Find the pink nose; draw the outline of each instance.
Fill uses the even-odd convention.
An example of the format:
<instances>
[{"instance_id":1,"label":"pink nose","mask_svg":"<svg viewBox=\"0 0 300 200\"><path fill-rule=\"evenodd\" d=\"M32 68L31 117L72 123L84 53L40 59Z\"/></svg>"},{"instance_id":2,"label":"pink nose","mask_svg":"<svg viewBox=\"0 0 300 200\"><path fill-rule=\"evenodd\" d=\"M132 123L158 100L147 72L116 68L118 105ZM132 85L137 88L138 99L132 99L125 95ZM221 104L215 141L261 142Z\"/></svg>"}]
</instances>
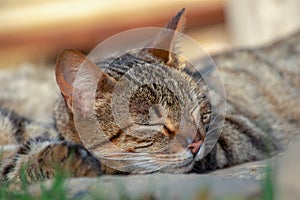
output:
<instances>
[{"instance_id":1,"label":"pink nose","mask_svg":"<svg viewBox=\"0 0 300 200\"><path fill-rule=\"evenodd\" d=\"M199 151L200 147L203 142L201 139L200 141L194 142L188 145L188 147L194 155Z\"/></svg>"}]
</instances>

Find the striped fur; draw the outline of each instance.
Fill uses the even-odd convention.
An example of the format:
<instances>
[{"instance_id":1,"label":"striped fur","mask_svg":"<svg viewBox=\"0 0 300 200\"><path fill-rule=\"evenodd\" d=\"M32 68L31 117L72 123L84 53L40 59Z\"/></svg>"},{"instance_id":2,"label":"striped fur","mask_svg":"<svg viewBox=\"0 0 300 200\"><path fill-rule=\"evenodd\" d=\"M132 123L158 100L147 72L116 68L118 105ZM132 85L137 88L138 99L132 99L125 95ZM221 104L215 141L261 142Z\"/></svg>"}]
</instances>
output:
<instances>
[{"instance_id":1,"label":"striped fur","mask_svg":"<svg viewBox=\"0 0 300 200\"><path fill-rule=\"evenodd\" d=\"M156 117L160 116L164 108L170 110L167 118L170 123L154 137L154 143L148 142L147 138L127 136L113 121L110 104L112 96L111 91L97 94L97 100L94 109L101 128L105 129L110 141L116 145L124 148L126 152L113 154L107 143L100 140L87 148L93 151L92 155L82 144L82 137L79 137L79 132L75 126L73 112L68 106L67 100L54 94L57 88L53 87L43 98L47 97L48 101L42 103L50 105L51 99L55 99L53 119L54 125L50 119L47 123L35 120L31 114L19 115L18 107L15 111L0 108L0 137L4 152L1 167L1 180L5 182L20 185L22 167L27 165L26 176L29 183L39 180L52 177L56 167L69 171L72 176L97 176L103 173L109 174L126 172L135 173L169 172L174 173L203 172L231 166L245 162L266 158L283 149L292 136L299 133L300 123L300 102L299 98L300 84L300 32L275 43L261 48L244 50L237 50L212 56L223 76L227 99L226 115L222 134L211 152L205 157L199 160L193 155L187 146L193 141L195 134L206 134L208 123L203 117L209 113L209 99L205 97L206 90L201 85L194 87L198 78L189 67L184 71L171 68L162 61L153 56L137 53L126 54L112 62L104 62L96 63L97 67L117 81L121 80L124 73L133 68L155 69L159 73L154 75L146 70L142 71L136 70L131 74L126 74L124 78L132 80L139 84L148 79L168 80L170 85L169 89L153 84L147 84L139 89L132 97L129 103L133 117L137 122L149 125L152 120L148 117L152 113L156 113ZM188 120L187 130L191 132L186 138L179 138L177 145L169 148L160 153L148 155L144 152L157 150L161 144L166 145L177 132L180 104L184 104L187 111L193 111L193 97L203 104L199 114L202 121L201 130L190 129L194 125ZM173 90L180 96L187 94L182 102L174 97ZM205 60L199 59L199 64L209 70ZM119 96L119 102L125 102L125 96ZM35 80L28 78L28 82L38 85ZM99 157L100 153L106 153L107 157ZM170 73L177 79L168 79ZM129 141L129 149L123 141ZM151 107L155 103L163 106ZM32 97L38 94L28 92ZM101 99L110 100L104 104ZM10 82L18 82L13 77ZM142 135L144 130L139 130Z\"/></svg>"}]
</instances>

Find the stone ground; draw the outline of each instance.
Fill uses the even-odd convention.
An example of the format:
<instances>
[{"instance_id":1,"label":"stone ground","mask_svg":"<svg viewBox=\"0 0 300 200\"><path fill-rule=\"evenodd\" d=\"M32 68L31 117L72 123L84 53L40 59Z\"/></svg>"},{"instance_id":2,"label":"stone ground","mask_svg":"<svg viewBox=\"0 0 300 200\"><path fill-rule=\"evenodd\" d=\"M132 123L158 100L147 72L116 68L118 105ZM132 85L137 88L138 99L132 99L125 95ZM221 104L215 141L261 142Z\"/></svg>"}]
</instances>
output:
<instances>
[{"instance_id":1,"label":"stone ground","mask_svg":"<svg viewBox=\"0 0 300 200\"><path fill-rule=\"evenodd\" d=\"M234 197L239 199L243 197L247 198L254 199L260 194L262 181L266 171L266 161L260 161L258 162L248 163L234 167L220 170L205 174L156 174L144 175L122 176L104 176L97 178L80 178L67 180L67 190L70 197L81 197L89 193L98 199L101 197L109 199L165 199L207 199L208 196L215 198L225 197L230 199ZM39 186L31 187L31 191L35 194L38 195L40 191Z\"/></svg>"},{"instance_id":2,"label":"stone ground","mask_svg":"<svg viewBox=\"0 0 300 200\"><path fill-rule=\"evenodd\" d=\"M78 197L83 197L88 194L95 199L170 199L174 200L187 199L201 199L205 200L212 199L262 199L261 196L263 188L262 185L268 170L267 165L272 167L275 189L275 199L295 200L300 199L300 137L296 137L286 152L266 161L260 161L248 163L225 169L219 170L205 174L157 174L143 175L121 176L104 176L97 178L85 178L69 179L66 184L69 197L73 198ZM40 191L40 186L34 186L29 189L35 195L39 195ZM52 181L48 181L46 184L50 185Z\"/></svg>"}]
</instances>

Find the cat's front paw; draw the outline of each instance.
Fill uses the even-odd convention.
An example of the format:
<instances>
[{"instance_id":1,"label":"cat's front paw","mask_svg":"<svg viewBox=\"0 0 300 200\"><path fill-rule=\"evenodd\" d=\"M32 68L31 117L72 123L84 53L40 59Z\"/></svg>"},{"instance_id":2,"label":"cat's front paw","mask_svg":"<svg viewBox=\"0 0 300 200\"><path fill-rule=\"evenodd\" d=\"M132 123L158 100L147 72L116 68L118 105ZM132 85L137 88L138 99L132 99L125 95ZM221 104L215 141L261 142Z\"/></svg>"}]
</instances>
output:
<instances>
[{"instance_id":1,"label":"cat's front paw","mask_svg":"<svg viewBox=\"0 0 300 200\"><path fill-rule=\"evenodd\" d=\"M93 176L97 176L101 175L101 168L100 163L89 151L85 149L83 145L75 144L65 141L60 143L48 145L38 154L37 159L38 163L39 163L42 175L46 178L51 178L57 170L62 170L72 177Z\"/></svg>"}]
</instances>

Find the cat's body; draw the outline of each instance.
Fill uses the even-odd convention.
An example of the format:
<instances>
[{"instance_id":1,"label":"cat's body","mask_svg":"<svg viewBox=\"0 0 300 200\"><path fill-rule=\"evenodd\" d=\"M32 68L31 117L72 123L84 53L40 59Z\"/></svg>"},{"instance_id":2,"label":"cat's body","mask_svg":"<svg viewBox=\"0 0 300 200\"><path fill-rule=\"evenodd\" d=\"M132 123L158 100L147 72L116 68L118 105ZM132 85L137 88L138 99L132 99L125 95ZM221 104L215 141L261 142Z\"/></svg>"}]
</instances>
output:
<instances>
[{"instance_id":1,"label":"cat's body","mask_svg":"<svg viewBox=\"0 0 300 200\"><path fill-rule=\"evenodd\" d=\"M251 50L239 50L212 56L222 74L227 97L225 122L222 133L217 143L209 154L203 158L200 152L205 146L203 142L210 120L210 103L201 87L190 91L191 87L199 77L190 77L193 69L182 71L175 66L167 62L164 52L160 52L150 49L151 56L142 53L125 55L109 65L101 63L93 64L82 55L74 51L65 51L59 57L56 68L56 78L63 97L53 98L53 94L49 98L55 99L54 117L47 123L27 119L33 116L23 117L19 116L4 109L9 103L4 102L0 112L0 129L1 143L4 147L4 158L1 165L1 179L6 182L19 184L22 165L27 166L26 174L28 182L33 182L42 178L52 177L56 166L69 171L72 176L95 176L105 173L143 173L162 172L177 173L200 172L226 167L245 162L262 159L279 151L286 144L288 139L300 131L300 102L299 98L300 80L300 32L274 44L262 48ZM150 107L154 105L159 105L169 111L165 121L164 128L159 132L148 138L128 136L114 123L109 105L112 101L111 94L115 85L119 80L122 74L135 67L152 65L161 70L161 75L164 79L165 74L173 73L177 80L170 80L172 86L177 82L183 83L186 79L188 84L178 89L180 94L184 95L185 90L196 95L185 98L185 105L187 109L192 109L192 98L196 98L199 102L200 110L198 114L201 121L186 119L189 125L183 129L189 132L185 138L179 138L177 144L158 153L145 156L138 153L154 152L171 141L178 130L180 101L172 96L172 92L156 85L148 85L132 96L130 103L130 107L134 121L144 125L152 124L148 116L151 110L162 112L160 107ZM100 123L100 127L108 137L110 142L99 140L95 147L86 147L94 153L92 156L80 143L86 140L74 122L74 93L69 91L70 85L74 87L74 69L78 62L82 64L100 80L97 89L97 98L103 100L96 103L93 108ZM125 158L121 156L109 161L101 159L99 152L112 153L110 147L111 143L124 149ZM177 29L178 14L168 25L170 29ZM144 80L142 74L128 76L139 82ZM87 138L94 142L94 134L86 133ZM198 128L193 128L195 121L200 124ZM81 115L86 115L85 111L79 110ZM200 60L201 65L205 65L205 60ZM146 74L150 80L152 75ZM99 66L103 71L97 71ZM125 102L124 97L118 97ZM66 68L65 63L70 63ZM96 78L91 75L90 79ZM174 27L174 20L177 21Z\"/></svg>"}]
</instances>

